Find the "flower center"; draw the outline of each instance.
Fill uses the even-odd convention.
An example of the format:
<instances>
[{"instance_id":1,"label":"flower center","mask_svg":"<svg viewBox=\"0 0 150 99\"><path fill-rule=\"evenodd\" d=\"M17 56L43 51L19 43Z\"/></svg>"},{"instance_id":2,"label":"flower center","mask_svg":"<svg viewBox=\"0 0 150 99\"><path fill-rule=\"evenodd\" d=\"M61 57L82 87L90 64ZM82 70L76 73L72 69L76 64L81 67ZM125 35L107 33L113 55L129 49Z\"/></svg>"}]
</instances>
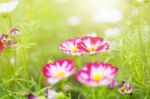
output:
<instances>
[{"instance_id":1,"label":"flower center","mask_svg":"<svg viewBox=\"0 0 150 99\"><path fill-rule=\"evenodd\" d=\"M79 49L75 46L72 46L71 49L72 52L77 52L78 50Z\"/></svg>"},{"instance_id":2,"label":"flower center","mask_svg":"<svg viewBox=\"0 0 150 99\"><path fill-rule=\"evenodd\" d=\"M60 71L56 73L56 77L60 77L64 76L65 72L64 74L64 71Z\"/></svg>"},{"instance_id":3,"label":"flower center","mask_svg":"<svg viewBox=\"0 0 150 99\"><path fill-rule=\"evenodd\" d=\"M98 81L99 81L105 77L103 75L98 73L94 73L92 77L93 80Z\"/></svg>"},{"instance_id":4,"label":"flower center","mask_svg":"<svg viewBox=\"0 0 150 99\"><path fill-rule=\"evenodd\" d=\"M121 91L124 91L126 88L126 86L121 86Z\"/></svg>"},{"instance_id":5,"label":"flower center","mask_svg":"<svg viewBox=\"0 0 150 99\"><path fill-rule=\"evenodd\" d=\"M94 46L90 46L86 49L88 49L88 51L92 51L96 50L96 47Z\"/></svg>"}]
</instances>

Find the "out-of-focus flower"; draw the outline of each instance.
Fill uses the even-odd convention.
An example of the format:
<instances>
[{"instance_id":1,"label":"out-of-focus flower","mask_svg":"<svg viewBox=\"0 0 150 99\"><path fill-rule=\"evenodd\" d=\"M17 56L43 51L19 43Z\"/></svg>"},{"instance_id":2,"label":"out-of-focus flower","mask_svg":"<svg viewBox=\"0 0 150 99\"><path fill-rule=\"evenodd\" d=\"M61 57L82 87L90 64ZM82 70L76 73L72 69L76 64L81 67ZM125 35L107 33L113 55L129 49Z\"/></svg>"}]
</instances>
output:
<instances>
[{"instance_id":1,"label":"out-of-focus flower","mask_svg":"<svg viewBox=\"0 0 150 99\"><path fill-rule=\"evenodd\" d=\"M57 92L53 90L47 89L46 92L46 99L57 99L58 93Z\"/></svg>"},{"instance_id":2,"label":"out-of-focus flower","mask_svg":"<svg viewBox=\"0 0 150 99\"><path fill-rule=\"evenodd\" d=\"M60 45L60 49L64 52L71 55L79 55L80 57L81 53L80 49L78 49L78 45L76 45L80 42L80 38L78 37L76 38L70 39L65 41Z\"/></svg>"},{"instance_id":3,"label":"out-of-focus flower","mask_svg":"<svg viewBox=\"0 0 150 99\"><path fill-rule=\"evenodd\" d=\"M6 41L8 37L9 36L5 34L1 34L0 37L1 42L2 41Z\"/></svg>"},{"instance_id":4,"label":"out-of-focus flower","mask_svg":"<svg viewBox=\"0 0 150 99\"><path fill-rule=\"evenodd\" d=\"M67 86L64 86L64 91L66 92L70 92L71 89L69 85L65 85Z\"/></svg>"},{"instance_id":5,"label":"out-of-focus flower","mask_svg":"<svg viewBox=\"0 0 150 99\"><path fill-rule=\"evenodd\" d=\"M118 85L118 91L122 94L132 94L133 90L133 85L125 82L126 81L122 81L121 84Z\"/></svg>"},{"instance_id":6,"label":"out-of-focus flower","mask_svg":"<svg viewBox=\"0 0 150 99\"><path fill-rule=\"evenodd\" d=\"M30 93L30 94L27 95L27 99L38 99L37 96L34 95Z\"/></svg>"},{"instance_id":7,"label":"out-of-focus flower","mask_svg":"<svg viewBox=\"0 0 150 99\"><path fill-rule=\"evenodd\" d=\"M85 67L77 72L77 73L76 77L78 81L87 85L94 86L109 85L114 79L115 78L115 74L118 72L118 68L113 66L110 64L104 63L100 63L96 62L94 63L90 63L86 64L86 67Z\"/></svg>"},{"instance_id":8,"label":"out-of-focus flower","mask_svg":"<svg viewBox=\"0 0 150 99\"><path fill-rule=\"evenodd\" d=\"M68 18L68 24L71 26L75 26L79 25L81 20L80 21L80 17L76 16L72 16Z\"/></svg>"},{"instance_id":9,"label":"out-of-focus flower","mask_svg":"<svg viewBox=\"0 0 150 99\"><path fill-rule=\"evenodd\" d=\"M110 88L115 88L113 87L117 86L117 82L114 78L108 86Z\"/></svg>"},{"instance_id":10,"label":"out-of-focus flower","mask_svg":"<svg viewBox=\"0 0 150 99\"><path fill-rule=\"evenodd\" d=\"M104 31L105 35L110 36L111 36L119 34L119 32L120 32L118 28L109 28Z\"/></svg>"},{"instance_id":11,"label":"out-of-focus flower","mask_svg":"<svg viewBox=\"0 0 150 99\"><path fill-rule=\"evenodd\" d=\"M13 47L17 45L16 42L13 41L13 40L9 40L6 42L6 46L9 47Z\"/></svg>"},{"instance_id":12,"label":"out-of-focus flower","mask_svg":"<svg viewBox=\"0 0 150 99\"><path fill-rule=\"evenodd\" d=\"M10 31L10 35L15 36L20 35L20 30L16 28L12 28Z\"/></svg>"},{"instance_id":13,"label":"out-of-focus flower","mask_svg":"<svg viewBox=\"0 0 150 99\"><path fill-rule=\"evenodd\" d=\"M0 3L0 13L8 13L14 10L19 2L18 0L13 0L10 2L4 3Z\"/></svg>"},{"instance_id":14,"label":"out-of-focus flower","mask_svg":"<svg viewBox=\"0 0 150 99\"><path fill-rule=\"evenodd\" d=\"M27 95L27 99L46 99L45 96L36 96L31 93ZM49 98L48 97L48 99L49 99ZM52 99L53 99L53 98L52 97ZM54 99L55 99L55 98L54 97Z\"/></svg>"},{"instance_id":15,"label":"out-of-focus flower","mask_svg":"<svg viewBox=\"0 0 150 99\"><path fill-rule=\"evenodd\" d=\"M109 50L109 43L104 41L105 40L101 37L93 37L85 36L81 38L81 41L78 45L78 49L79 49L83 52L81 53L92 54L99 53L100 52Z\"/></svg>"},{"instance_id":16,"label":"out-of-focus flower","mask_svg":"<svg viewBox=\"0 0 150 99\"><path fill-rule=\"evenodd\" d=\"M72 60L65 59L61 59L61 60L54 61L53 63L48 64L47 63L43 69L43 73L46 78L48 83L53 84L54 84L63 79L63 78L67 78L68 77L72 74L73 74L74 70L75 72L75 67Z\"/></svg>"},{"instance_id":17,"label":"out-of-focus flower","mask_svg":"<svg viewBox=\"0 0 150 99\"><path fill-rule=\"evenodd\" d=\"M120 21L122 18L122 14L119 10L115 9L104 9L99 12L93 14L92 17L93 21L100 23L98 22L102 23L100 22L106 22L111 23Z\"/></svg>"}]
</instances>

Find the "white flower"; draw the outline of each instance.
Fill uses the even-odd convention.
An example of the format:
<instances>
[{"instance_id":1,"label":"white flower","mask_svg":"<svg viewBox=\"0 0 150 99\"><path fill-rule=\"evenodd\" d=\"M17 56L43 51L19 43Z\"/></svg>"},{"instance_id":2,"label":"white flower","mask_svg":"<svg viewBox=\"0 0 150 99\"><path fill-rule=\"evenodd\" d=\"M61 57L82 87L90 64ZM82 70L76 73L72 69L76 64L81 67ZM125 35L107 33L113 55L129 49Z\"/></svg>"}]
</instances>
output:
<instances>
[{"instance_id":1,"label":"white flower","mask_svg":"<svg viewBox=\"0 0 150 99\"><path fill-rule=\"evenodd\" d=\"M105 30L104 33L106 36L111 36L119 34L119 32L120 32L118 28L109 28Z\"/></svg>"},{"instance_id":2,"label":"white flower","mask_svg":"<svg viewBox=\"0 0 150 99\"><path fill-rule=\"evenodd\" d=\"M58 95L58 93L57 92L53 90L47 89L46 92L46 99L56 99Z\"/></svg>"},{"instance_id":3,"label":"white flower","mask_svg":"<svg viewBox=\"0 0 150 99\"><path fill-rule=\"evenodd\" d=\"M13 0L13 1L5 3L0 3L0 13L7 13L13 11L16 7L18 3L18 0Z\"/></svg>"},{"instance_id":4,"label":"white flower","mask_svg":"<svg viewBox=\"0 0 150 99\"><path fill-rule=\"evenodd\" d=\"M107 22L111 23L120 21L122 18L122 14L119 10L115 9L104 9L99 12L93 14L92 17L93 21L94 21L99 23L100 22Z\"/></svg>"},{"instance_id":5,"label":"white flower","mask_svg":"<svg viewBox=\"0 0 150 99\"><path fill-rule=\"evenodd\" d=\"M72 17L68 18L68 24L71 26L76 26L80 24L80 17L76 16L70 16Z\"/></svg>"}]
</instances>

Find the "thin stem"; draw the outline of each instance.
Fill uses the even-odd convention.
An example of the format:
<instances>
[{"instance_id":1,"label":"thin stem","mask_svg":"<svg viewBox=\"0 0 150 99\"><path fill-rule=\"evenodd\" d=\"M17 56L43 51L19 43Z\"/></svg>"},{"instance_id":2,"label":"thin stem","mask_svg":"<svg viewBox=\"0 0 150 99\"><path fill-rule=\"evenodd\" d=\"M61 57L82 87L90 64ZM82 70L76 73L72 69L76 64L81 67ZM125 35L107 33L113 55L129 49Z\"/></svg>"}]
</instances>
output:
<instances>
[{"instance_id":1,"label":"thin stem","mask_svg":"<svg viewBox=\"0 0 150 99\"><path fill-rule=\"evenodd\" d=\"M8 18L8 28L11 28L12 26L12 22L10 13L7 18Z\"/></svg>"}]
</instances>

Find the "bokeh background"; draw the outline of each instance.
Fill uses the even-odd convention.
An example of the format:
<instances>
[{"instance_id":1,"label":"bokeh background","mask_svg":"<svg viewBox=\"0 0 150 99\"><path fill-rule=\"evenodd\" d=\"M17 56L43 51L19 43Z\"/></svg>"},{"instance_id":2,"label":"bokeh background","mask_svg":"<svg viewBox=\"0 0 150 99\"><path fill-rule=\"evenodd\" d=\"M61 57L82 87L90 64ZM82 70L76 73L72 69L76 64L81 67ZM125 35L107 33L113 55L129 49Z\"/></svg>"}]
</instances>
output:
<instances>
[{"instance_id":1,"label":"bokeh background","mask_svg":"<svg viewBox=\"0 0 150 99\"><path fill-rule=\"evenodd\" d=\"M111 44L112 48L110 52L100 54L95 57L94 61L103 61L108 62L119 67L120 71L117 76L118 81L126 80L134 85L134 91L132 99L150 99L150 48L150 0L20 0L18 5L16 9L10 14L11 18L12 26L17 28L21 30L21 35L16 38L18 42L18 47L11 49L6 49L2 55L0 55L0 87L1 91L0 96L8 99L7 97L9 96L13 99L17 99L20 94L24 94L31 91L36 92L42 88L46 86L44 79L41 71L43 66L50 60L54 60L62 58L69 58L74 59L74 57L66 54L60 51L59 46L64 40L78 36L82 36L94 32L99 36L106 38ZM9 32L10 28L8 24L8 19L0 16L0 34ZM91 60L88 56L82 56L80 58L83 65ZM119 93L112 93L112 98L110 99L115 99L113 95L119 95ZM118 99L123 99L121 95ZM11 63L15 60L15 64ZM7 0L0 1L3 2Z\"/></svg>"}]
</instances>

